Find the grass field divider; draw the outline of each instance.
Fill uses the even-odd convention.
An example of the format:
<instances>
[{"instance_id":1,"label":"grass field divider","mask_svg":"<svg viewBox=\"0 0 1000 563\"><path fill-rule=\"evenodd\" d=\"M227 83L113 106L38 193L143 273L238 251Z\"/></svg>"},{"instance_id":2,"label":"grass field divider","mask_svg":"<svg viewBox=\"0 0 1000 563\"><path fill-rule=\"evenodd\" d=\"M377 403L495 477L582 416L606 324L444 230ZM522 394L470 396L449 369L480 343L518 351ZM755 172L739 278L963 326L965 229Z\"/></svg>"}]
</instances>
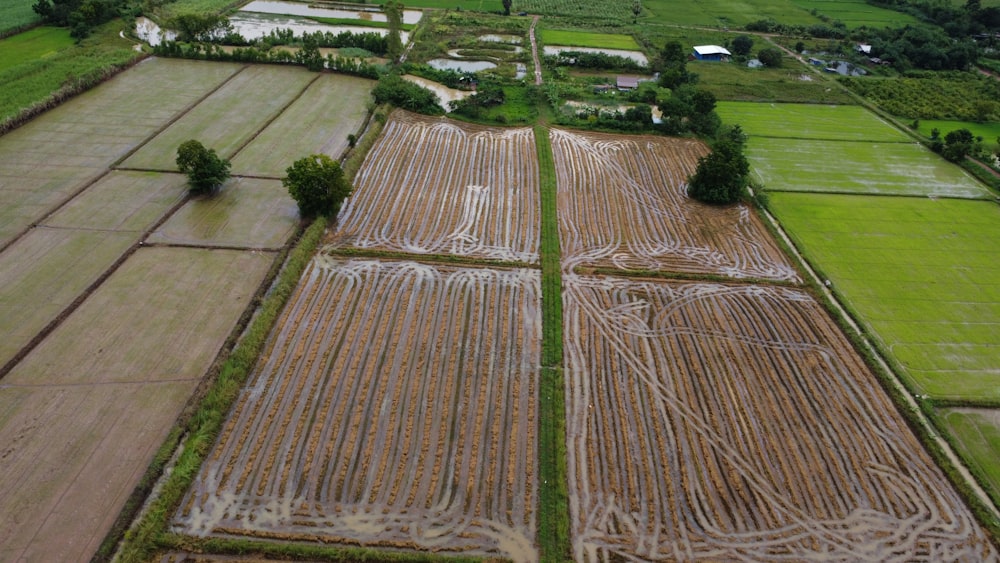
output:
<instances>
[{"instance_id":1,"label":"grass field divider","mask_svg":"<svg viewBox=\"0 0 1000 563\"><path fill-rule=\"evenodd\" d=\"M861 323L841 301L807 260L773 215L766 209L760 209L777 234L806 272L820 300L873 372L883 388L890 396L898 411L918 437L930 455L946 474L982 525L987 529L995 541L1000 537L1000 512L990 496L953 448L952 444L931 420L933 411L932 405L918 403L914 393L900 376L898 371L890 367L892 361L887 361L885 352L876 344Z\"/></svg>"},{"instance_id":2,"label":"grass field divider","mask_svg":"<svg viewBox=\"0 0 1000 563\"><path fill-rule=\"evenodd\" d=\"M233 159L247 146L251 143L266 129L276 120L292 105L301 98L308 89L319 79L320 75L317 73L299 92L284 105L273 113L259 128L255 133L251 136L231 154L228 158Z\"/></svg>"},{"instance_id":3,"label":"grass field divider","mask_svg":"<svg viewBox=\"0 0 1000 563\"><path fill-rule=\"evenodd\" d=\"M320 217L304 230L285 260L276 259L276 271L263 282L259 294L251 303L214 365L180 418L183 431L173 431L159 451L143 479L143 484L155 481L163 474L159 496L151 500L143 514L124 535L123 541L117 549L116 558L123 562L147 561L161 544L161 536L166 533L170 518L200 468L241 389L254 366L271 330L321 239L327 225L326 219ZM110 535L101 546L102 559L109 559L116 543L114 536ZM166 464L175 450L180 452L168 474Z\"/></svg>"},{"instance_id":4,"label":"grass field divider","mask_svg":"<svg viewBox=\"0 0 1000 563\"><path fill-rule=\"evenodd\" d=\"M563 373L563 318L561 257L558 222L556 173L548 128L537 125L534 130L540 177L541 224L540 259L542 274L542 365L539 395L539 424L538 447L539 481L538 539L541 561L565 561L571 558L569 526L565 397L566 392Z\"/></svg>"},{"instance_id":5,"label":"grass field divider","mask_svg":"<svg viewBox=\"0 0 1000 563\"><path fill-rule=\"evenodd\" d=\"M626 278L689 281L701 281L726 284L768 285L784 287L802 287L802 283L791 281L752 277L736 278L724 275L707 273L703 274L656 270L623 269L597 266L578 266L573 269L573 273L579 275L602 275Z\"/></svg>"},{"instance_id":6,"label":"grass field divider","mask_svg":"<svg viewBox=\"0 0 1000 563\"><path fill-rule=\"evenodd\" d=\"M496 260L447 254L414 254L403 252L347 247L326 247L321 250L325 255L355 258L375 258L387 260L416 262L421 263L437 264L441 263L475 267L540 269L541 265L527 262Z\"/></svg>"},{"instance_id":7,"label":"grass field divider","mask_svg":"<svg viewBox=\"0 0 1000 563\"><path fill-rule=\"evenodd\" d=\"M145 139L113 162L109 167L110 169L131 170L139 170L118 166L123 162L141 149L160 134L183 117L213 94L218 91L249 67L249 65L244 65L223 81L200 97L159 127ZM161 170L140 170L145 171L163 172ZM173 173L177 170L171 170Z\"/></svg>"}]
</instances>

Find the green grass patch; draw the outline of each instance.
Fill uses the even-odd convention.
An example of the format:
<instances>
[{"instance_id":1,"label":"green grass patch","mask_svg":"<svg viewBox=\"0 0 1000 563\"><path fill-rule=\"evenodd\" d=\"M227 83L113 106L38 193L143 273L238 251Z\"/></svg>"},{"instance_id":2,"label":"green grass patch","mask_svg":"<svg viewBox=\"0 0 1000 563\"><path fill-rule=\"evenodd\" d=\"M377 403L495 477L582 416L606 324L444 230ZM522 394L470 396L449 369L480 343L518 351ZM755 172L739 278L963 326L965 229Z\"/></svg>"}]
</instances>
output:
<instances>
[{"instance_id":1,"label":"green grass patch","mask_svg":"<svg viewBox=\"0 0 1000 563\"><path fill-rule=\"evenodd\" d=\"M791 0L644 0L643 5L653 16L653 20L660 22L668 22L675 25L694 25L741 28L749 22L770 18L787 25L810 25L822 23L820 19Z\"/></svg>"},{"instance_id":2,"label":"green grass patch","mask_svg":"<svg viewBox=\"0 0 1000 563\"><path fill-rule=\"evenodd\" d=\"M1000 206L992 202L941 199L851 196L820 194L770 193L770 207L809 260L832 281L832 287L869 328L882 349L892 356L915 391L936 399L996 401L1000 396L1000 369L1000 263Z\"/></svg>"},{"instance_id":3,"label":"green grass patch","mask_svg":"<svg viewBox=\"0 0 1000 563\"><path fill-rule=\"evenodd\" d=\"M570 559L569 517L566 466L565 405L565 392L562 367L563 359L562 294L559 232L558 228L556 176L552 151L547 128L537 126L534 131L539 162L541 213L541 239L540 248L542 272L542 367L540 391L539 468L540 477L538 535L542 561L565 561Z\"/></svg>"},{"instance_id":4,"label":"green grass patch","mask_svg":"<svg viewBox=\"0 0 1000 563\"><path fill-rule=\"evenodd\" d=\"M629 50L640 50L640 47L631 35L598 33L578 31L545 29L545 42L551 45L572 46Z\"/></svg>"},{"instance_id":5,"label":"green grass patch","mask_svg":"<svg viewBox=\"0 0 1000 563\"><path fill-rule=\"evenodd\" d=\"M751 137L747 145L746 154L759 181L769 190L786 191L980 198L991 197L988 189L959 167L945 160L917 143L841 141Z\"/></svg>"},{"instance_id":6,"label":"green grass patch","mask_svg":"<svg viewBox=\"0 0 1000 563\"><path fill-rule=\"evenodd\" d=\"M797 104L777 104L737 102L720 102L715 109L726 124L740 124L744 132L754 137L780 137L798 139L897 142L912 142L911 137L871 112L860 106Z\"/></svg>"},{"instance_id":7,"label":"green grass patch","mask_svg":"<svg viewBox=\"0 0 1000 563\"><path fill-rule=\"evenodd\" d=\"M824 77L814 74L799 64L786 59L785 65L780 68L751 69L739 63L693 62L687 65L688 70L699 75L698 87L711 91L719 100L744 101L805 103L826 104L849 104L854 102L847 93Z\"/></svg>"},{"instance_id":8,"label":"green grass patch","mask_svg":"<svg viewBox=\"0 0 1000 563\"><path fill-rule=\"evenodd\" d=\"M510 85L502 87L505 94L505 100L502 105L488 108L483 112L483 121L487 123L508 124L525 124L534 122L538 116L537 104L531 91L533 85L525 86Z\"/></svg>"},{"instance_id":9,"label":"green grass patch","mask_svg":"<svg viewBox=\"0 0 1000 563\"><path fill-rule=\"evenodd\" d=\"M102 76L112 68L126 66L143 55L132 50L132 43L117 36L122 24L117 20L96 28L92 35L79 44L65 47L52 53L51 47L64 41L54 32L51 38L41 41L44 50L37 51L34 58L0 70L0 122L13 118L34 105L50 105L47 100L62 89L67 95L98 83L103 80ZM0 65L8 65L7 48L4 47ZM14 41L14 45L23 45L17 35L2 42L6 46L8 41ZM25 46L20 57L31 56ZM37 56L41 51L49 55L41 58Z\"/></svg>"},{"instance_id":10,"label":"green grass patch","mask_svg":"<svg viewBox=\"0 0 1000 563\"><path fill-rule=\"evenodd\" d=\"M815 10L817 14L843 23L849 28L864 26L879 28L886 27L901 27L907 25L921 25L920 21L912 15L871 5L863 0L791 0L795 5L807 11Z\"/></svg>"},{"instance_id":11,"label":"green grass patch","mask_svg":"<svg viewBox=\"0 0 1000 563\"><path fill-rule=\"evenodd\" d=\"M0 73L23 64L32 63L50 58L57 55L61 51L74 46L75 40L69 36L69 29L45 26L32 29L7 38L0 41L0 51L3 55L0 59Z\"/></svg>"},{"instance_id":12,"label":"green grass patch","mask_svg":"<svg viewBox=\"0 0 1000 563\"><path fill-rule=\"evenodd\" d=\"M0 34L30 25L40 21L40 17L33 11L32 7L35 2L34 0L0 0ZM6 48L0 47L3 52L6 58Z\"/></svg>"},{"instance_id":13,"label":"green grass patch","mask_svg":"<svg viewBox=\"0 0 1000 563\"><path fill-rule=\"evenodd\" d=\"M974 136L981 136L985 145L989 147L997 146L1000 138L1000 122L989 122L981 123L970 121L944 120L920 120L917 131L921 134L929 138L933 129L938 129L942 138L949 132L964 128L972 132Z\"/></svg>"},{"instance_id":14,"label":"green grass patch","mask_svg":"<svg viewBox=\"0 0 1000 563\"><path fill-rule=\"evenodd\" d=\"M996 503L1000 498L1000 466L997 462L1000 457L1000 410L960 409L943 409L938 418L952 438L952 442L965 463Z\"/></svg>"},{"instance_id":15,"label":"green grass patch","mask_svg":"<svg viewBox=\"0 0 1000 563\"><path fill-rule=\"evenodd\" d=\"M185 13L225 13L234 11L241 5L246 3L246 0L176 0L176 1L165 3L155 9L154 13L155 17L158 21L165 21L170 18Z\"/></svg>"}]
</instances>

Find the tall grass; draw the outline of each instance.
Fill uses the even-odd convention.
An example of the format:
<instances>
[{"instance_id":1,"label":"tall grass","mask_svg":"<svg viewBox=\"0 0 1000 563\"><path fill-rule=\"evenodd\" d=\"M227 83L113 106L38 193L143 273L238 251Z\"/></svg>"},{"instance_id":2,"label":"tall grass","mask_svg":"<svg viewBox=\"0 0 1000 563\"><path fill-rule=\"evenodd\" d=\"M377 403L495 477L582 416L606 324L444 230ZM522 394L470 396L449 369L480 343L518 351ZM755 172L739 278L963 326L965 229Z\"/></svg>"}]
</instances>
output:
<instances>
[{"instance_id":1,"label":"tall grass","mask_svg":"<svg viewBox=\"0 0 1000 563\"><path fill-rule=\"evenodd\" d=\"M552 151L547 128L536 126L535 133L540 176L542 296L542 367L540 391L539 458L540 489L539 493L538 536L542 561L564 561L570 559L569 519L566 466L565 411L565 394L562 365L563 361L562 289L557 207L556 178Z\"/></svg>"}]
</instances>

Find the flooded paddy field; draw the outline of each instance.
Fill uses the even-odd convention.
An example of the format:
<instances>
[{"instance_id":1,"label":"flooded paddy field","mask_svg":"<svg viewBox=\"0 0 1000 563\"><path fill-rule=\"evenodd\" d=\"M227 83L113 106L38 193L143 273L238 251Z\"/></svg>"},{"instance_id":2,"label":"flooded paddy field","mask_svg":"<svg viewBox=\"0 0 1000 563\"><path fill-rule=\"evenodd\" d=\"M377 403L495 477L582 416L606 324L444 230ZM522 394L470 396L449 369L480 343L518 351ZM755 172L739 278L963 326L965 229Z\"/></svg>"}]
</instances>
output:
<instances>
[{"instance_id":1,"label":"flooded paddy field","mask_svg":"<svg viewBox=\"0 0 1000 563\"><path fill-rule=\"evenodd\" d=\"M2 211L4 239L0 243L0 327L8 337L0 348L0 442L6 444L4 460L10 470L0 490L0 560L88 560L93 554L242 315L251 304L300 220L294 203L277 179L232 177L215 199L190 199L185 177L177 173L125 169L118 161L151 150L137 158L165 170L172 169L178 143L193 137L235 153L270 122L281 124L280 113L321 75L286 68L157 59L151 59L0 138L0 192L8 204ZM320 150L336 155L345 131L354 131L360 122L356 115L343 124L336 110L313 119L338 140L315 134L297 140L295 159ZM359 92L328 80L342 99L366 100L369 82L347 79ZM289 89L291 93L260 95L253 88ZM272 142L281 143L281 134L268 133Z\"/></svg>"}]
</instances>

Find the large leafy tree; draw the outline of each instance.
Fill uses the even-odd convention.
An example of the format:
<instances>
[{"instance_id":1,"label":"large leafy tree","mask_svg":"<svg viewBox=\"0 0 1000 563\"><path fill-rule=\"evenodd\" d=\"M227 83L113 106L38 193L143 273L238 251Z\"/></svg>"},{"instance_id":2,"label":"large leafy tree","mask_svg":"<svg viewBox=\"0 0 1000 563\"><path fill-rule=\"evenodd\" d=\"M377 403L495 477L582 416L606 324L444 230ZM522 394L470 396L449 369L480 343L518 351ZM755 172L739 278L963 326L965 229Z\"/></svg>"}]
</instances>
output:
<instances>
[{"instance_id":1,"label":"large leafy tree","mask_svg":"<svg viewBox=\"0 0 1000 563\"><path fill-rule=\"evenodd\" d=\"M230 161L219 157L214 149L209 149L197 140L188 140L180 145L177 152L176 164L181 172L187 174L190 190L193 194L205 194L213 192L230 177Z\"/></svg>"},{"instance_id":2,"label":"large leafy tree","mask_svg":"<svg viewBox=\"0 0 1000 563\"><path fill-rule=\"evenodd\" d=\"M696 171L688 180L688 196L706 203L719 205L733 203L740 199L748 183L749 164L743 153L743 146L745 137L737 125L716 142L712 152L708 155L699 159Z\"/></svg>"},{"instance_id":3,"label":"large leafy tree","mask_svg":"<svg viewBox=\"0 0 1000 563\"><path fill-rule=\"evenodd\" d=\"M323 154L314 154L294 162L286 171L286 176L281 181L298 204L302 217L311 217L319 215L332 216L338 212L344 200L351 194L352 188L338 162Z\"/></svg>"}]
</instances>

